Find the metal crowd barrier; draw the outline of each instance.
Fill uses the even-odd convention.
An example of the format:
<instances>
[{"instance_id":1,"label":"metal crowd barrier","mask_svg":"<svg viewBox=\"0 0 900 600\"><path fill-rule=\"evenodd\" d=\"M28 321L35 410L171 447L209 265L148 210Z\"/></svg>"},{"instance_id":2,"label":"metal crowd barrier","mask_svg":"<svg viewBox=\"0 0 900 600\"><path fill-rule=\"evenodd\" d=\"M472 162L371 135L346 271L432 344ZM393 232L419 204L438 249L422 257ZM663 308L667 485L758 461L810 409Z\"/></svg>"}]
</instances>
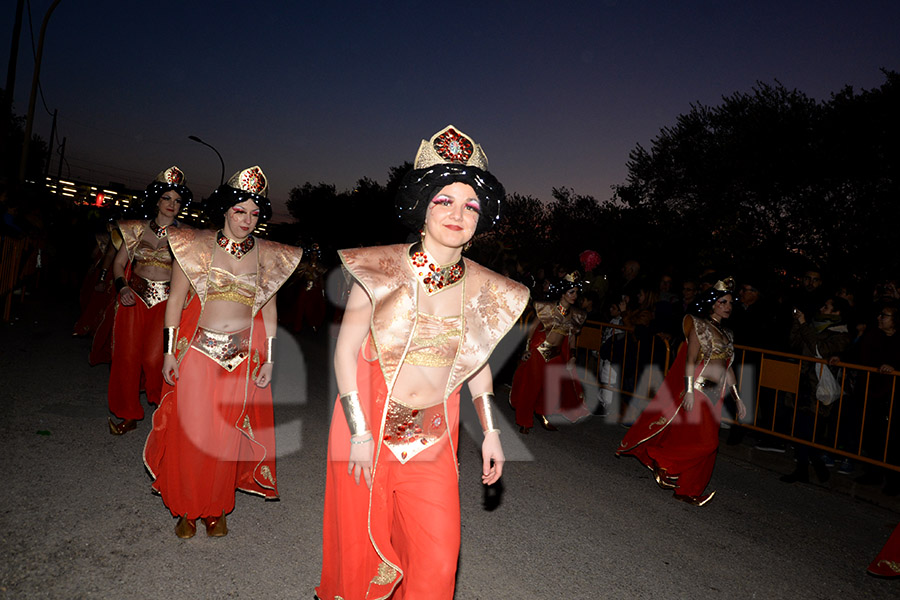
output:
<instances>
[{"instance_id":1,"label":"metal crowd barrier","mask_svg":"<svg viewBox=\"0 0 900 600\"><path fill-rule=\"evenodd\" d=\"M876 368L842 362L831 366L839 371L840 396L827 408L816 400L814 386L802 380L809 377L809 370L827 364L827 360L735 344L734 373L749 416L740 424L733 420L728 403L722 420L750 430L796 444L802 444L831 454L900 471L900 417L897 413L898 377L900 370L885 375ZM580 378L587 390L594 388L611 392L617 398L612 407L618 410L617 420L627 422L626 409L634 398L650 401L674 360L673 344L659 334L639 341L633 328L589 320L577 338L574 351L580 370ZM872 398L871 391L872 377L890 378L890 397ZM602 369L611 367L616 371L615 382L603 382Z\"/></svg>"},{"instance_id":2,"label":"metal crowd barrier","mask_svg":"<svg viewBox=\"0 0 900 600\"><path fill-rule=\"evenodd\" d=\"M828 407L816 400L814 386L802 380L809 377L808 371L828 364L828 360L758 348L736 345L735 373L746 404L748 395L753 404L747 404L749 420L739 425L747 429L850 459L900 471L900 424L895 413L899 371L882 373L876 368L845 362L837 362L832 367L840 370L837 380L841 390L840 396ZM874 377L883 378L882 383L890 380L888 397L873 397L871 386Z\"/></svg>"}]
</instances>

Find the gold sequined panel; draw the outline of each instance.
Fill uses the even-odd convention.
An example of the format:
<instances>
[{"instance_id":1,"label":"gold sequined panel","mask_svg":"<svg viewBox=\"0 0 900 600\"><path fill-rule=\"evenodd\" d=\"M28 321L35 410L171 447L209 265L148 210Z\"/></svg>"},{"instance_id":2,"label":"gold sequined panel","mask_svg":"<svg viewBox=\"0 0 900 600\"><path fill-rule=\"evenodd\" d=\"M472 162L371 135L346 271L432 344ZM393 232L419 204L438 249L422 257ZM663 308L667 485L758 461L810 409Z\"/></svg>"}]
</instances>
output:
<instances>
[{"instance_id":1,"label":"gold sequined panel","mask_svg":"<svg viewBox=\"0 0 900 600\"><path fill-rule=\"evenodd\" d=\"M387 562L382 561L379 566L377 575L370 582L379 585L386 585L394 581L398 572Z\"/></svg>"},{"instance_id":2,"label":"gold sequined panel","mask_svg":"<svg viewBox=\"0 0 900 600\"><path fill-rule=\"evenodd\" d=\"M701 361L705 361L718 359L725 360L730 360L733 356L734 351L733 346L733 337L731 331L725 328L718 328L708 320L694 317L694 325L700 344L700 349Z\"/></svg>"},{"instance_id":3,"label":"gold sequined panel","mask_svg":"<svg viewBox=\"0 0 900 600\"><path fill-rule=\"evenodd\" d=\"M157 281L149 280L133 274L128 286L133 290L149 309L154 306L167 300L170 292L170 281Z\"/></svg>"},{"instance_id":4,"label":"gold sequined panel","mask_svg":"<svg viewBox=\"0 0 900 600\"><path fill-rule=\"evenodd\" d=\"M198 350L216 362L225 369L230 372L237 368L249 355L250 345L250 328L231 333L219 332L199 327L191 345Z\"/></svg>"},{"instance_id":5,"label":"gold sequined panel","mask_svg":"<svg viewBox=\"0 0 900 600\"><path fill-rule=\"evenodd\" d=\"M142 240L138 245L135 254L136 265L147 267L157 267L171 271L173 258L168 243L164 244L157 248Z\"/></svg>"},{"instance_id":6,"label":"gold sequined panel","mask_svg":"<svg viewBox=\"0 0 900 600\"><path fill-rule=\"evenodd\" d=\"M211 267L209 274L207 294L207 301L215 300L236 302L248 306L253 306L256 290L256 273L250 273L238 275L233 274L226 270L218 267Z\"/></svg>"},{"instance_id":7,"label":"gold sequined panel","mask_svg":"<svg viewBox=\"0 0 900 600\"><path fill-rule=\"evenodd\" d=\"M447 430L446 420L443 403L423 408L413 408L406 405L393 398L389 398L387 404L387 414L384 429L384 442L401 463L405 463L427 448L435 444Z\"/></svg>"},{"instance_id":8,"label":"gold sequined panel","mask_svg":"<svg viewBox=\"0 0 900 600\"><path fill-rule=\"evenodd\" d=\"M460 316L442 317L419 312L416 326L406 358L405 362L416 366L439 367L451 366L456 355L461 335L461 320Z\"/></svg>"}]
</instances>

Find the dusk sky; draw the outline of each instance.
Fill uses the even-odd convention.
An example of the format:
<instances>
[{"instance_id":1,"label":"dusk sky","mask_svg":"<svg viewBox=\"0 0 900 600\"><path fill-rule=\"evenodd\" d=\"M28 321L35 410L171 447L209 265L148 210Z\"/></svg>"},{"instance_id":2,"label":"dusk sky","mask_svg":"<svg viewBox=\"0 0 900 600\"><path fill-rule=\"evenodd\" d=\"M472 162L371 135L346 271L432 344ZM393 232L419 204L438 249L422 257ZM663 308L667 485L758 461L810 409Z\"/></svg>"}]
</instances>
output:
<instances>
[{"instance_id":1,"label":"dusk sky","mask_svg":"<svg viewBox=\"0 0 900 600\"><path fill-rule=\"evenodd\" d=\"M345 191L364 175L384 184L389 168L413 159L419 142L451 122L484 146L492 171L509 191L549 200L551 188L565 186L605 201L612 195L611 186L625 182L627 155L638 143L648 147L657 133L696 103L716 106L724 95L750 91L757 81L781 83L822 101L848 84L858 90L879 87L885 80L880 68L900 71L900 1L621 1L340 2L63 0L50 18L40 76L47 108L59 110L59 138L67 137L65 176L102 183L112 180L141 189L162 169L175 163L184 170L196 196L207 196L219 182L220 164L212 150L187 139L195 134L217 148L226 162L226 175L258 163L268 177L277 220L288 217L283 205L291 188L307 181L330 183ZM33 65L28 19L25 15L13 109L22 116L26 113ZM0 49L6 66L16 3L8 0L0 14ZM48 139L51 119L39 98L34 132ZM51 0L31 0L34 38Z\"/></svg>"}]
</instances>

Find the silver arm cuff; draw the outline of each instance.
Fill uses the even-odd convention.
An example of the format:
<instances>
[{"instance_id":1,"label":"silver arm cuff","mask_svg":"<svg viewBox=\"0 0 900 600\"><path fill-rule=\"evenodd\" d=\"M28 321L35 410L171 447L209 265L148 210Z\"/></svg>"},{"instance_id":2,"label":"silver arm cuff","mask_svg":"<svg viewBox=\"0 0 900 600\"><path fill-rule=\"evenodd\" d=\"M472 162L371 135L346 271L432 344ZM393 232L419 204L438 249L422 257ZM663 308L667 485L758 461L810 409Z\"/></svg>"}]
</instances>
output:
<instances>
[{"instance_id":1,"label":"silver arm cuff","mask_svg":"<svg viewBox=\"0 0 900 600\"><path fill-rule=\"evenodd\" d=\"M736 384L732 384L731 389L732 394L735 401L742 402L742 400L738 392L738 388L737 388Z\"/></svg>"},{"instance_id":2,"label":"silver arm cuff","mask_svg":"<svg viewBox=\"0 0 900 600\"><path fill-rule=\"evenodd\" d=\"M349 429L351 436L358 436L369 432L366 422L366 419L359 398L357 390L340 395L340 400Z\"/></svg>"},{"instance_id":3,"label":"silver arm cuff","mask_svg":"<svg viewBox=\"0 0 900 600\"><path fill-rule=\"evenodd\" d=\"M684 376L685 386L685 394L693 394L694 388L694 376Z\"/></svg>"},{"instance_id":4,"label":"silver arm cuff","mask_svg":"<svg viewBox=\"0 0 900 600\"><path fill-rule=\"evenodd\" d=\"M473 398L474 406L484 433L486 434L493 431L499 433L500 431L495 425L493 418L492 403L494 396L493 392L485 392Z\"/></svg>"}]
</instances>

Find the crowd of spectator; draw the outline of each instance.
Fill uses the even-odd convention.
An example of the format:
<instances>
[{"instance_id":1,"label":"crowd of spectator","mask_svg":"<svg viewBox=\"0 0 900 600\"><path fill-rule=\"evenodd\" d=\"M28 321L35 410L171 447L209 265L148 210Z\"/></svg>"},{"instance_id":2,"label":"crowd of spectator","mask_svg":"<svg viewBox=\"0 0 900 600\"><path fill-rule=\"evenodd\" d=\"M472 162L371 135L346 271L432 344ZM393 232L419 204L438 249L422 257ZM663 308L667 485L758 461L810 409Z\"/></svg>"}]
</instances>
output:
<instances>
[{"instance_id":1,"label":"crowd of spectator","mask_svg":"<svg viewBox=\"0 0 900 600\"><path fill-rule=\"evenodd\" d=\"M671 357L683 337L680 325L697 295L727 275L735 277L735 307L728 324L748 372L753 373L765 351L776 351L803 358L781 357L801 364L797 393L783 393L775 400L761 393L757 420L764 428L774 420L773 431L798 439L813 442L842 451L833 455L800 443L794 445L795 470L781 478L787 483L809 481L809 466L821 482L827 480L834 465L844 474L857 473L856 482L863 485L884 485L884 494L900 494L900 473L861 461L850 461L848 454L900 466L900 412L895 410L896 368L900 368L900 341L894 321L900 302L900 280L888 277L874 282L858 282L852 273L842 277L812 264L795 272L704 270L697 272L677 272L646 267L633 258L624 261L616 273L604 268L597 257L585 265L583 252L580 267L585 279L580 305L588 314L588 321L625 326L633 341L667 340L672 346ZM609 386L628 392L635 389L634 369L615 369L615 363L648 365L650 343L632 344L628 351L622 330L606 329L596 371L602 385L599 394L601 412L611 403ZM543 299L553 278L572 270L572 265L553 264L530 269L508 269L507 274L529 286L535 299ZM816 389L823 367L838 377L841 388L840 402L825 404L817 398ZM786 450L779 437L760 436L757 448L782 452ZM745 385L755 396L756 385ZM857 368L853 366L871 367L878 372Z\"/></svg>"}]
</instances>

